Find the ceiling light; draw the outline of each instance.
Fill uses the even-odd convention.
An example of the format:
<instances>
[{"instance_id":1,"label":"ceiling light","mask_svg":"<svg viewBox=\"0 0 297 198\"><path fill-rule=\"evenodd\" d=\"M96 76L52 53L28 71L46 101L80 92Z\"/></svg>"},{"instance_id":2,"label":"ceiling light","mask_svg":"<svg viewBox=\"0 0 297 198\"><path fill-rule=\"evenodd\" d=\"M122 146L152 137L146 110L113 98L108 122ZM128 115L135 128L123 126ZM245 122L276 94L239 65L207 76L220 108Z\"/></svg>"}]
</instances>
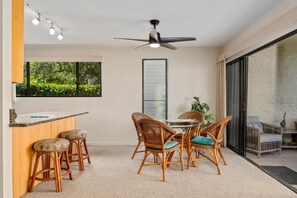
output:
<instances>
[{"instance_id":1,"label":"ceiling light","mask_svg":"<svg viewBox=\"0 0 297 198\"><path fill-rule=\"evenodd\" d=\"M34 18L32 21L32 22L34 25L38 25L40 22L40 15L38 12L38 17Z\"/></svg>"},{"instance_id":2,"label":"ceiling light","mask_svg":"<svg viewBox=\"0 0 297 198\"><path fill-rule=\"evenodd\" d=\"M62 40L64 36L63 33L62 29L60 33L57 37L57 39Z\"/></svg>"},{"instance_id":3,"label":"ceiling light","mask_svg":"<svg viewBox=\"0 0 297 198\"><path fill-rule=\"evenodd\" d=\"M37 25L42 22L46 22L50 25L49 32L50 35L54 35L56 34L56 30L60 30L60 34L57 37L57 39L62 40L64 36L64 33L61 27L53 20L40 12L40 11L35 8L28 3L25 4L26 8L27 8L34 12L39 16L35 18L32 21L33 24L36 25Z\"/></svg>"},{"instance_id":4,"label":"ceiling light","mask_svg":"<svg viewBox=\"0 0 297 198\"><path fill-rule=\"evenodd\" d=\"M156 48L160 47L160 44L158 43L150 43L150 47L152 48Z\"/></svg>"},{"instance_id":5,"label":"ceiling light","mask_svg":"<svg viewBox=\"0 0 297 198\"><path fill-rule=\"evenodd\" d=\"M53 24L51 24L51 27L49 29L49 34L51 35L55 35L55 30L53 26Z\"/></svg>"}]
</instances>

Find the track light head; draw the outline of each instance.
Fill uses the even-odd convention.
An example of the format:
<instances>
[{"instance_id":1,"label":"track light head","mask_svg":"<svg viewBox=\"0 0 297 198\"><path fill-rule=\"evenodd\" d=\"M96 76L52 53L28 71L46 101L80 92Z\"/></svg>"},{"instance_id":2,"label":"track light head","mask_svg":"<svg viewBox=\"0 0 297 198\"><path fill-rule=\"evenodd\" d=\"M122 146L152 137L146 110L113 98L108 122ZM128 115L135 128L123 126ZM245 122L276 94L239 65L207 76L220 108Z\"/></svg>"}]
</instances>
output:
<instances>
[{"instance_id":1,"label":"track light head","mask_svg":"<svg viewBox=\"0 0 297 198\"><path fill-rule=\"evenodd\" d=\"M51 24L51 27L49 29L49 34L51 35L55 35L55 30L53 26L53 24Z\"/></svg>"},{"instance_id":2,"label":"track light head","mask_svg":"<svg viewBox=\"0 0 297 198\"><path fill-rule=\"evenodd\" d=\"M62 40L64 36L63 33L62 29L60 33L57 37L57 39Z\"/></svg>"},{"instance_id":3,"label":"track light head","mask_svg":"<svg viewBox=\"0 0 297 198\"><path fill-rule=\"evenodd\" d=\"M40 18L40 14L38 13L37 12L38 16L39 17L34 18L32 21L32 22L34 25L38 25L39 24L41 19Z\"/></svg>"}]
</instances>

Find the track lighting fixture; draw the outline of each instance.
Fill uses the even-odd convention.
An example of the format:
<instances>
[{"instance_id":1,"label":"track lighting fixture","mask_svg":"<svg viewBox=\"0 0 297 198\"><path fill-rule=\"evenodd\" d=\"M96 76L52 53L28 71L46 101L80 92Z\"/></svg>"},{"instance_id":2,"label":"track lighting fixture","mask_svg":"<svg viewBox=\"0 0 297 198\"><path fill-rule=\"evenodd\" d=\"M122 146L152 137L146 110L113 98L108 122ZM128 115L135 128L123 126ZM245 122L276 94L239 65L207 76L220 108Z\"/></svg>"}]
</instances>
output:
<instances>
[{"instance_id":1,"label":"track lighting fixture","mask_svg":"<svg viewBox=\"0 0 297 198\"><path fill-rule=\"evenodd\" d=\"M57 39L62 40L64 36L63 33L62 29L59 35L58 33Z\"/></svg>"},{"instance_id":2,"label":"track lighting fixture","mask_svg":"<svg viewBox=\"0 0 297 198\"><path fill-rule=\"evenodd\" d=\"M38 12L38 17L34 18L32 21L32 22L34 25L38 25L40 22L40 15Z\"/></svg>"},{"instance_id":3,"label":"track lighting fixture","mask_svg":"<svg viewBox=\"0 0 297 198\"><path fill-rule=\"evenodd\" d=\"M55 27L54 29L52 22L51 25L49 29L49 34L51 35L55 35Z\"/></svg>"},{"instance_id":4,"label":"track lighting fixture","mask_svg":"<svg viewBox=\"0 0 297 198\"><path fill-rule=\"evenodd\" d=\"M26 3L26 7L28 8L34 12L39 16L35 18L32 21L32 22L35 26L38 25L41 21L45 21L46 22L50 25L49 30L49 34L51 35L55 35L56 31L56 30L60 30L60 32L57 37L58 40L63 40L64 34L64 32L60 26L52 20L46 16L40 13L37 9L33 7L28 3Z\"/></svg>"}]
</instances>

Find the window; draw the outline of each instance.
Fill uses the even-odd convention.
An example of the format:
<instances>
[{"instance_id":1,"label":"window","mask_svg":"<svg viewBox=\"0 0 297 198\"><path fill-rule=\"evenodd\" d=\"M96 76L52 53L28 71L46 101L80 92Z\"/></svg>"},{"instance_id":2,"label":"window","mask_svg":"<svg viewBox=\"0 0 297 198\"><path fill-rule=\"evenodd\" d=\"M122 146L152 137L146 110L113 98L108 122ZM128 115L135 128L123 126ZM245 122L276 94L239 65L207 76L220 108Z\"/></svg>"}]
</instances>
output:
<instances>
[{"instance_id":1,"label":"window","mask_svg":"<svg viewBox=\"0 0 297 198\"><path fill-rule=\"evenodd\" d=\"M144 59L143 62L143 113L144 113L158 120L163 120L167 119L167 59Z\"/></svg>"},{"instance_id":2,"label":"window","mask_svg":"<svg viewBox=\"0 0 297 198\"><path fill-rule=\"evenodd\" d=\"M101 97L101 62L26 62L24 65L24 83L16 85L17 97Z\"/></svg>"}]
</instances>

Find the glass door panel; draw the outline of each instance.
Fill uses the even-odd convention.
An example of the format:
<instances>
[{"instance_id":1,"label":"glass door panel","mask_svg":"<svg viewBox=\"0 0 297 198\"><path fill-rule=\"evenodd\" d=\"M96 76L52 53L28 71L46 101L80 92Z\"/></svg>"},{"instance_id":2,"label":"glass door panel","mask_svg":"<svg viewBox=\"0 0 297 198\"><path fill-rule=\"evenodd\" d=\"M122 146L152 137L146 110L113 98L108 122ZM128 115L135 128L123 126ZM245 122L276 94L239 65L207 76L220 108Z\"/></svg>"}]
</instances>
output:
<instances>
[{"instance_id":1,"label":"glass door panel","mask_svg":"<svg viewBox=\"0 0 297 198\"><path fill-rule=\"evenodd\" d=\"M227 80L226 85L227 83L227 115L232 115L233 119L227 127L227 146L236 152L241 155L245 155L245 134L246 112L246 102L247 82L246 77L247 75L246 68L247 58L241 58L227 64L226 71L227 77L226 75Z\"/></svg>"}]
</instances>

